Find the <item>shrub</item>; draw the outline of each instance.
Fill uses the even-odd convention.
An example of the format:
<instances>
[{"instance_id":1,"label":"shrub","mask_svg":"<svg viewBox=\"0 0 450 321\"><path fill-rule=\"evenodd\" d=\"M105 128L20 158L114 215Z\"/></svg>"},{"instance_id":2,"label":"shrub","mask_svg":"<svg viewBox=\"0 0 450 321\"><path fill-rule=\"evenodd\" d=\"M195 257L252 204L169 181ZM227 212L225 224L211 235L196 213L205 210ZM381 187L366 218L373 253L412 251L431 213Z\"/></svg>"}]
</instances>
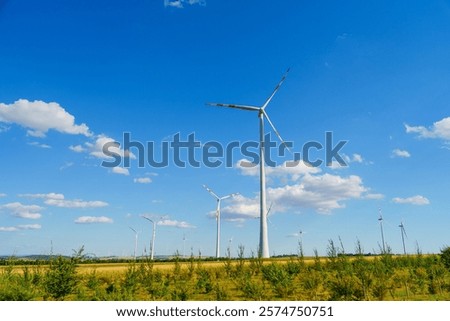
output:
<instances>
[{"instance_id":1,"label":"shrub","mask_svg":"<svg viewBox=\"0 0 450 321\"><path fill-rule=\"evenodd\" d=\"M51 261L50 265L45 277L44 285L47 293L51 298L59 300L72 293L73 293L78 282L76 274L76 264L77 262L75 258L70 258L70 259L60 256L55 259Z\"/></svg>"},{"instance_id":2,"label":"shrub","mask_svg":"<svg viewBox=\"0 0 450 321\"><path fill-rule=\"evenodd\" d=\"M446 268L449 269L450 269L450 246L445 246L441 251L441 255L440 253L441 260Z\"/></svg>"}]
</instances>

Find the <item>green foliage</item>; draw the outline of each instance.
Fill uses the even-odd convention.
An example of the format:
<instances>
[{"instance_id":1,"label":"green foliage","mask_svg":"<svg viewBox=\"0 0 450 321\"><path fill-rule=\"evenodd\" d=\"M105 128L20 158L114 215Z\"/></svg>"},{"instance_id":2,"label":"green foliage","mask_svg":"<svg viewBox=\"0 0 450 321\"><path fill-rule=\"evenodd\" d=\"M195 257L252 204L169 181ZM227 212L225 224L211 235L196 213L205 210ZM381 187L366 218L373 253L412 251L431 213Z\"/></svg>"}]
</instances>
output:
<instances>
[{"instance_id":1,"label":"green foliage","mask_svg":"<svg viewBox=\"0 0 450 321\"><path fill-rule=\"evenodd\" d=\"M284 299L288 298L288 296L292 294L294 289L292 285L293 275L286 270L286 266L273 263L269 265L265 265L262 269L263 279L269 281L273 289L274 293L279 297Z\"/></svg>"},{"instance_id":2,"label":"green foliage","mask_svg":"<svg viewBox=\"0 0 450 321\"><path fill-rule=\"evenodd\" d=\"M50 264L49 268L45 275L44 284L46 292L50 297L57 300L62 299L66 296L74 292L76 286L78 282L78 279L76 273L76 266L79 258L73 257L69 259L59 256L57 258L52 260Z\"/></svg>"},{"instance_id":3,"label":"green foliage","mask_svg":"<svg viewBox=\"0 0 450 321\"><path fill-rule=\"evenodd\" d=\"M170 264L161 264L148 260L143 260L129 263L126 270L118 270L114 272L106 272L94 266L91 270L80 269L84 261L83 248L75 252L73 257L52 257L50 261L23 265L21 261L12 258L4 262L4 266L0 267L0 300L91 300L113 301L128 300L272 300L314 301L325 300L450 300L450 272L446 264L445 255L447 248L439 255L424 255L420 253L407 256L393 256L389 251L378 256L366 257L358 240L354 255L344 254L343 245L339 249L330 239L326 258L320 258L316 250L314 258L307 258L302 255L290 258L276 258L268 260L255 256L245 259L243 246L239 247L237 259L223 258L223 264L208 264L206 260L193 257L183 259L176 255Z\"/></svg>"},{"instance_id":4,"label":"green foliage","mask_svg":"<svg viewBox=\"0 0 450 321\"><path fill-rule=\"evenodd\" d=\"M446 268L450 270L450 246L445 246L441 251L440 257L442 262Z\"/></svg>"}]
</instances>

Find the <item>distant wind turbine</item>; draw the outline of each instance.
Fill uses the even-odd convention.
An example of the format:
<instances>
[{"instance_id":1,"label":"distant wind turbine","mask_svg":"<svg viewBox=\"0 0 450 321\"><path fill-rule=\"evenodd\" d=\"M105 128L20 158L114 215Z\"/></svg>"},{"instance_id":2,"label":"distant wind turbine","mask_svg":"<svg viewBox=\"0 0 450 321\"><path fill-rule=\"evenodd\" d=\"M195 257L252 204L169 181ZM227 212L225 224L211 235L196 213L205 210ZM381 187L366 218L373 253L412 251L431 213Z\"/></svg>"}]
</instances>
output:
<instances>
[{"instance_id":1,"label":"distant wind turbine","mask_svg":"<svg viewBox=\"0 0 450 321\"><path fill-rule=\"evenodd\" d=\"M138 234L139 234L136 230L131 227L129 227L135 234L135 240L134 255L134 260L136 260L137 251L138 239Z\"/></svg>"},{"instance_id":2,"label":"distant wind turbine","mask_svg":"<svg viewBox=\"0 0 450 321\"><path fill-rule=\"evenodd\" d=\"M153 228L152 229L152 236L150 246L151 257L150 258L152 261L154 258L155 247L156 229L157 222L155 219L151 219L143 215L141 217L147 220L152 223Z\"/></svg>"},{"instance_id":3,"label":"distant wind turbine","mask_svg":"<svg viewBox=\"0 0 450 321\"><path fill-rule=\"evenodd\" d=\"M183 234L183 258L187 257L185 255L185 247L186 237L184 233Z\"/></svg>"},{"instance_id":4,"label":"distant wind turbine","mask_svg":"<svg viewBox=\"0 0 450 321\"><path fill-rule=\"evenodd\" d=\"M401 234L403 247L404 254L406 255L405 239L405 235L407 238L407 236L404 226L403 222L401 222L401 224L399 226L401 230Z\"/></svg>"},{"instance_id":5,"label":"distant wind turbine","mask_svg":"<svg viewBox=\"0 0 450 321\"><path fill-rule=\"evenodd\" d=\"M220 233L221 205L221 201L230 198L234 196L239 195L239 193L234 193L221 197L220 197L213 191L208 187L205 185L202 186L215 198L217 202L216 213L217 228L216 241L216 258L220 258Z\"/></svg>"},{"instance_id":6,"label":"distant wind turbine","mask_svg":"<svg viewBox=\"0 0 450 321\"><path fill-rule=\"evenodd\" d=\"M379 216L378 221L380 222L381 236L382 240L382 244L383 254L385 254L386 253L385 244L383 228L383 219L381 209L379 209Z\"/></svg>"},{"instance_id":7,"label":"distant wind turbine","mask_svg":"<svg viewBox=\"0 0 450 321\"><path fill-rule=\"evenodd\" d=\"M267 220L266 190L265 163L264 138L264 119L266 119L272 128L282 144L284 144L289 151L289 149L270 119L265 109L268 105L284 81L290 69L288 69L269 97L262 106L241 105L216 103L207 103L211 106L226 107L250 111L258 112L259 122L260 146L259 145L260 173L260 231L259 252L259 256L263 258L270 258L268 237Z\"/></svg>"},{"instance_id":8,"label":"distant wind turbine","mask_svg":"<svg viewBox=\"0 0 450 321\"><path fill-rule=\"evenodd\" d=\"M228 258L231 258L231 250L232 246L233 238L232 236L229 240L228 251Z\"/></svg>"}]
</instances>

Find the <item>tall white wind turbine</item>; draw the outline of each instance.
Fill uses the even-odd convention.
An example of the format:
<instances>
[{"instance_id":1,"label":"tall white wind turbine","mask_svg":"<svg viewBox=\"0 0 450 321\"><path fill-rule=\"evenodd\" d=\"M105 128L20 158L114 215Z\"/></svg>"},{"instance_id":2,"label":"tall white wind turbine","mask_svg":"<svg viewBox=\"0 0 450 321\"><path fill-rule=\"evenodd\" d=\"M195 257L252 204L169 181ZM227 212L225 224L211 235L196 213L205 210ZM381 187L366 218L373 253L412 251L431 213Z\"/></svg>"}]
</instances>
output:
<instances>
[{"instance_id":1,"label":"tall white wind turbine","mask_svg":"<svg viewBox=\"0 0 450 321\"><path fill-rule=\"evenodd\" d=\"M207 103L211 106L226 107L249 111L258 112L259 122L260 146L259 145L260 171L260 231L259 252L259 256L263 258L269 258L270 256L268 239L267 218L266 191L265 163L264 142L264 120L265 118L283 145L287 146L277 130L271 121L266 111L266 108L284 81L290 69L288 69L269 97L262 106L241 105L216 103Z\"/></svg>"},{"instance_id":2,"label":"tall white wind turbine","mask_svg":"<svg viewBox=\"0 0 450 321\"><path fill-rule=\"evenodd\" d=\"M156 229L157 222L155 219L151 219L145 216L143 216L141 217L152 223L152 235L150 247L151 256L150 259L153 260L154 258L155 247Z\"/></svg>"},{"instance_id":3,"label":"tall white wind turbine","mask_svg":"<svg viewBox=\"0 0 450 321\"><path fill-rule=\"evenodd\" d=\"M234 196L239 195L239 193L234 193L221 197L220 197L213 191L208 187L205 185L202 186L215 198L217 202L216 213L217 228L216 241L216 258L220 258L220 228L221 214L220 216L221 210L221 201L230 198Z\"/></svg>"}]
</instances>

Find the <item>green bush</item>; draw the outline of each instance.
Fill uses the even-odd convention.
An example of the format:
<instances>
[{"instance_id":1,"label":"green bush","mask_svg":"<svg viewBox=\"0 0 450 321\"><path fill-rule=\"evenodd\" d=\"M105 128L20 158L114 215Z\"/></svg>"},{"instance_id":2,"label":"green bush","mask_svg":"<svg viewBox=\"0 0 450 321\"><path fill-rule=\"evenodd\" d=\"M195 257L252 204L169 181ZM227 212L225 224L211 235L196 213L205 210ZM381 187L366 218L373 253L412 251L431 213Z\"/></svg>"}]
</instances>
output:
<instances>
[{"instance_id":1,"label":"green bush","mask_svg":"<svg viewBox=\"0 0 450 321\"><path fill-rule=\"evenodd\" d=\"M76 273L76 266L77 260L74 258L70 258L70 259L60 256L55 259L51 261L49 268L45 276L44 286L47 293L50 297L57 300L62 299L66 296L74 292L77 284L78 280Z\"/></svg>"},{"instance_id":2,"label":"green bush","mask_svg":"<svg viewBox=\"0 0 450 321\"><path fill-rule=\"evenodd\" d=\"M446 268L449 269L450 269L450 246L447 246L441 250L441 255L440 253L441 260Z\"/></svg>"}]
</instances>

